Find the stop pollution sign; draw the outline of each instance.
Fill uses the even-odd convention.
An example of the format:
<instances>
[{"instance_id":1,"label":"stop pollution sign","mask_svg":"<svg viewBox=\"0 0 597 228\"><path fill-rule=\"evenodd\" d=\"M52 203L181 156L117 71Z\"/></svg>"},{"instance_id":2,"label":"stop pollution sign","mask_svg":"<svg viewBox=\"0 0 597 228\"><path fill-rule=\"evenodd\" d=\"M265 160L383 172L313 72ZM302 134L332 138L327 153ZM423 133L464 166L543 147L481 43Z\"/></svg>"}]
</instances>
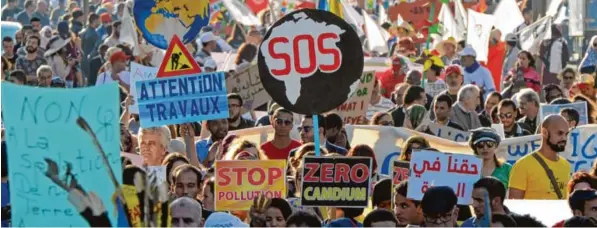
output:
<instances>
[{"instance_id":1,"label":"stop pollution sign","mask_svg":"<svg viewBox=\"0 0 597 228\"><path fill-rule=\"evenodd\" d=\"M299 114L320 114L331 110L339 106L348 99L350 95L358 86L364 63L362 47L360 40L354 29L342 19L330 12L311 9L301 9L285 16L276 22L267 32L259 48L258 65L260 76L264 87L274 101L283 107Z\"/></svg>"}]
</instances>

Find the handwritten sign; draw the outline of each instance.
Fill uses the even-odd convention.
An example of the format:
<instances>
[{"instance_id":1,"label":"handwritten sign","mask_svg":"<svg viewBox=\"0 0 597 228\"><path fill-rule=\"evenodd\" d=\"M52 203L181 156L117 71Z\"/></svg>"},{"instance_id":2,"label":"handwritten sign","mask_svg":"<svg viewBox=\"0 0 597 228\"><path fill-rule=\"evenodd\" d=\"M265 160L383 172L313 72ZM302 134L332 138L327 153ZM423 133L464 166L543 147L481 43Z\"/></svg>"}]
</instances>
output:
<instances>
[{"instance_id":1,"label":"handwritten sign","mask_svg":"<svg viewBox=\"0 0 597 228\"><path fill-rule=\"evenodd\" d=\"M393 172L393 182L392 182L394 186L397 185L401 182L408 179L409 175L409 171L410 163L407 161L394 161Z\"/></svg>"},{"instance_id":2,"label":"handwritten sign","mask_svg":"<svg viewBox=\"0 0 597 228\"><path fill-rule=\"evenodd\" d=\"M286 160L264 160L260 161L250 160L237 160L235 161L216 161L215 166L216 171L215 200L215 207L217 211L236 210L248 210L253 203L253 199L263 193L268 198L285 198L286 194Z\"/></svg>"},{"instance_id":3,"label":"handwritten sign","mask_svg":"<svg viewBox=\"0 0 597 228\"><path fill-rule=\"evenodd\" d=\"M158 68L154 67L150 67L135 63L136 62L131 62L130 66L131 70L130 76L131 76L130 92L130 96L132 96L136 101L136 81L142 81L146 80L155 79L157 74ZM135 102L134 104L129 106L129 113L139 114L139 109L138 104Z\"/></svg>"},{"instance_id":4,"label":"handwritten sign","mask_svg":"<svg viewBox=\"0 0 597 228\"><path fill-rule=\"evenodd\" d=\"M242 97L243 101L244 110L248 112L248 111L253 110L262 105L268 102L271 98L267 92L264 88L259 75L259 70L256 64L249 67L231 76L226 79L227 89L228 93L237 93Z\"/></svg>"},{"instance_id":5,"label":"handwritten sign","mask_svg":"<svg viewBox=\"0 0 597 228\"><path fill-rule=\"evenodd\" d=\"M440 84L436 83L425 83L425 87L424 88L426 93L433 97L437 96L438 94L446 90L447 89L447 85L444 83Z\"/></svg>"},{"instance_id":6,"label":"handwritten sign","mask_svg":"<svg viewBox=\"0 0 597 228\"><path fill-rule=\"evenodd\" d=\"M137 90L137 102L139 106L139 117L143 128L172 124L176 124L201 121L205 120L227 118L229 114L228 109L228 104L225 81L223 72L214 72L186 76L161 78L136 82Z\"/></svg>"},{"instance_id":7,"label":"handwritten sign","mask_svg":"<svg viewBox=\"0 0 597 228\"><path fill-rule=\"evenodd\" d=\"M366 114L370 103L373 87L376 79L373 70L368 72L364 72L361 77L357 88L346 102L345 102L337 108L335 110L339 115L343 117L345 124L361 124L367 122Z\"/></svg>"},{"instance_id":8,"label":"handwritten sign","mask_svg":"<svg viewBox=\"0 0 597 228\"><path fill-rule=\"evenodd\" d=\"M472 203L472 191L474 183L481 177L482 161L474 155L456 154L438 152L421 150L413 153L410 168L412 173L409 179L407 194L410 198L417 200L421 200L427 189L433 186L447 186L452 187L458 198L458 204L465 205Z\"/></svg>"},{"instance_id":9,"label":"handwritten sign","mask_svg":"<svg viewBox=\"0 0 597 228\"><path fill-rule=\"evenodd\" d=\"M438 137L448 139L457 142L467 142L469 138L470 134L469 132L462 131L440 124L434 122L430 122L432 123L429 123L429 129L434 135Z\"/></svg>"},{"instance_id":10,"label":"handwritten sign","mask_svg":"<svg viewBox=\"0 0 597 228\"><path fill-rule=\"evenodd\" d=\"M113 171L118 183L122 183L122 171L120 159L119 106L118 85L112 84L70 90L60 89L48 89L16 85L11 83L2 83L2 97L11 99L3 99L2 104L7 146L11 151L8 157L12 218L12 226L91 226L68 200L69 193L60 186L68 186L75 179L86 194L95 193L102 202L112 225L117 225L117 216L112 198L116 188L109 176L109 168ZM101 152L95 145L90 131L94 133L101 146L106 153L109 166L104 164ZM56 183L46 176L50 166L56 165L57 169L53 171ZM86 121L91 131L84 130L77 123L78 117Z\"/></svg>"},{"instance_id":11,"label":"handwritten sign","mask_svg":"<svg viewBox=\"0 0 597 228\"><path fill-rule=\"evenodd\" d=\"M322 206L345 207L353 207L362 208L367 207L371 185L370 181L371 171L370 169L372 161L370 157L320 157L306 156L304 160L303 178L301 190L301 206Z\"/></svg>"},{"instance_id":12,"label":"handwritten sign","mask_svg":"<svg viewBox=\"0 0 597 228\"><path fill-rule=\"evenodd\" d=\"M569 108L577 110L579 114L579 117L578 126L584 125L588 124L588 115L587 106L586 102L582 101L583 102L578 102L567 104L550 105L546 104L541 104L539 114L540 112L540 118L541 120L548 115L553 114L559 114L562 109Z\"/></svg>"}]
</instances>

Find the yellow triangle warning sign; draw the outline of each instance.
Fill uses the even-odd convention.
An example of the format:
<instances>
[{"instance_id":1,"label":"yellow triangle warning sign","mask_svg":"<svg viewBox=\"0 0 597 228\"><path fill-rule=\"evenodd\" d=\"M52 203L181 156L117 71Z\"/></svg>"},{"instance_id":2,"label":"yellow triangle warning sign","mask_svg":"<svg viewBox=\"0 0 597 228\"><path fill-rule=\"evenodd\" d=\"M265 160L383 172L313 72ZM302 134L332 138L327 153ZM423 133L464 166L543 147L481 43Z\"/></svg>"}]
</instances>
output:
<instances>
[{"instance_id":1,"label":"yellow triangle warning sign","mask_svg":"<svg viewBox=\"0 0 597 228\"><path fill-rule=\"evenodd\" d=\"M170 44L167 50L156 77L168 77L185 75L192 74L201 73L201 69L197 63L177 36L175 35L172 39Z\"/></svg>"}]
</instances>

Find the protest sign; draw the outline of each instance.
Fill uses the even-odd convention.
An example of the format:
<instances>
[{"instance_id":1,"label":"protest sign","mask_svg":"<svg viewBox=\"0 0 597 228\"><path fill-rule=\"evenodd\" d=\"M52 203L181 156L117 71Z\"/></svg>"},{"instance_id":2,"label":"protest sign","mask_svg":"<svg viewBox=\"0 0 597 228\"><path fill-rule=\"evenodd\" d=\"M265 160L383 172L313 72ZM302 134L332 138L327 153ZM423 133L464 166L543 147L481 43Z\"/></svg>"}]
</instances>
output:
<instances>
[{"instance_id":1,"label":"protest sign","mask_svg":"<svg viewBox=\"0 0 597 228\"><path fill-rule=\"evenodd\" d=\"M447 89L447 84L443 83L440 84L436 83L425 83L425 87L424 88L426 93L430 95L432 97L434 97Z\"/></svg>"},{"instance_id":2,"label":"protest sign","mask_svg":"<svg viewBox=\"0 0 597 228\"><path fill-rule=\"evenodd\" d=\"M436 186L448 186L452 188L456 194L459 205L468 205L472 203L471 197L474 183L481 177L482 160L473 155L455 154L421 150L422 151L413 152L410 167L412 174L409 178L409 183L407 193L408 197L417 200L421 200L427 189Z\"/></svg>"},{"instance_id":3,"label":"protest sign","mask_svg":"<svg viewBox=\"0 0 597 228\"><path fill-rule=\"evenodd\" d=\"M539 116L540 120L542 120L547 116L551 114L555 114L558 115L562 109L569 108L576 110L579 114L579 117L578 126L584 125L588 124L588 118L587 103L583 101L579 102L578 102L566 104L557 104L551 105L542 103L540 106Z\"/></svg>"},{"instance_id":4,"label":"protest sign","mask_svg":"<svg viewBox=\"0 0 597 228\"><path fill-rule=\"evenodd\" d=\"M139 193L137 192L137 188L133 185L128 185L124 184L122 187L123 194L125 202L126 203L131 227L144 227L143 223L142 210L143 210L140 206Z\"/></svg>"},{"instance_id":5,"label":"protest sign","mask_svg":"<svg viewBox=\"0 0 597 228\"><path fill-rule=\"evenodd\" d=\"M301 9L288 14L273 24L264 37L259 49L258 60L259 74L264 87L268 93L277 104L293 112L307 115L324 113L336 108L346 101L351 93L358 87L358 80L361 76L363 68L363 49L353 47L362 45L355 31L346 21L330 12L311 9Z\"/></svg>"},{"instance_id":6,"label":"protest sign","mask_svg":"<svg viewBox=\"0 0 597 228\"><path fill-rule=\"evenodd\" d=\"M301 203L302 206L322 206L345 207L367 207L370 191L370 185L371 167L372 159L368 157L318 157L308 156L304 158L304 164L302 172Z\"/></svg>"},{"instance_id":7,"label":"protest sign","mask_svg":"<svg viewBox=\"0 0 597 228\"><path fill-rule=\"evenodd\" d=\"M227 72L231 70L235 70L237 66L235 64L235 58L236 60L238 54L237 53L225 52L212 52L214 53L210 53L213 60L216 62L218 71L223 71Z\"/></svg>"},{"instance_id":8,"label":"protest sign","mask_svg":"<svg viewBox=\"0 0 597 228\"><path fill-rule=\"evenodd\" d=\"M344 120L344 124L361 124L367 122L366 114L369 106L372 94L370 93L373 89L375 81L375 77L374 72L364 72L360 80L359 86L355 92L351 95L349 99L337 108L335 110Z\"/></svg>"},{"instance_id":9,"label":"protest sign","mask_svg":"<svg viewBox=\"0 0 597 228\"><path fill-rule=\"evenodd\" d=\"M518 32L519 36L520 45L522 49L528 51L532 54L536 55L539 54L540 45L543 40L547 40L551 38L551 26L553 22L553 18L550 16L545 16L542 18L537 20L533 23L525 27L525 28Z\"/></svg>"},{"instance_id":10,"label":"protest sign","mask_svg":"<svg viewBox=\"0 0 597 228\"><path fill-rule=\"evenodd\" d=\"M433 122L429 122L429 130L436 136L442 138L451 140L457 142L467 142L469 138L470 134L469 132L461 131L451 127Z\"/></svg>"},{"instance_id":11,"label":"protest sign","mask_svg":"<svg viewBox=\"0 0 597 228\"><path fill-rule=\"evenodd\" d=\"M230 76L226 80L227 89L228 93L237 93L242 97L244 110L247 112L253 110L262 105L266 103L271 99L268 93L264 89L259 76L259 71L257 65L251 65L250 67L245 69Z\"/></svg>"},{"instance_id":12,"label":"protest sign","mask_svg":"<svg viewBox=\"0 0 597 228\"><path fill-rule=\"evenodd\" d=\"M214 72L186 76L172 77L141 81L136 82L137 90L137 102L139 106L139 117L143 128L173 124L187 123L213 119L227 118L229 114L228 109L228 102L225 81L223 72Z\"/></svg>"},{"instance_id":13,"label":"protest sign","mask_svg":"<svg viewBox=\"0 0 597 228\"><path fill-rule=\"evenodd\" d=\"M216 181L214 193L215 201L215 207L217 211L236 210L248 210L253 203L253 199L263 193L268 198L285 198L286 194L286 160L246 160L224 161L220 160L215 162L215 175Z\"/></svg>"},{"instance_id":14,"label":"protest sign","mask_svg":"<svg viewBox=\"0 0 597 228\"><path fill-rule=\"evenodd\" d=\"M394 161L393 170L393 183L392 181L393 186L397 185L401 182L408 179L409 177L409 173L410 163L407 161Z\"/></svg>"},{"instance_id":15,"label":"protest sign","mask_svg":"<svg viewBox=\"0 0 597 228\"><path fill-rule=\"evenodd\" d=\"M169 77L185 75L196 74L201 73L201 69L180 39L175 35L170 43L166 52L163 60L160 65L157 75L158 78L165 77Z\"/></svg>"},{"instance_id":16,"label":"protest sign","mask_svg":"<svg viewBox=\"0 0 597 228\"><path fill-rule=\"evenodd\" d=\"M82 216L76 206L70 203L68 190L72 183L78 183L77 188L88 195L93 194L102 202L112 225L117 226L116 207L112 199L122 178L122 171L120 157L119 108L118 85L114 83L93 87L69 90L50 88L46 89L26 86L20 86L10 83L2 83L2 97L11 99L2 99L2 105L7 147L10 151L7 162L9 172L12 222L12 226L94 226ZM94 142L101 146L102 151Z\"/></svg>"},{"instance_id":17,"label":"protest sign","mask_svg":"<svg viewBox=\"0 0 597 228\"><path fill-rule=\"evenodd\" d=\"M493 15L479 13L471 9L468 9L468 19L466 43L471 45L475 49L476 53L476 59L479 61L487 61L488 57L488 48L490 36L491 31L493 26L496 19Z\"/></svg>"},{"instance_id":18,"label":"protest sign","mask_svg":"<svg viewBox=\"0 0 597 228\"><path fill-rule=\"evenodd\" d=\"M131 78L130 91L129 95L132 96L133 100L137 100L136 97L137 92L136 91L136 82L146 80L155 79L157 74L158 68L145 66L132 61L130 66L131 70L130 74ZM136 102L129 106L129 113L138 114L139 110L138 104Z\"/></svg>"}]
</instances>

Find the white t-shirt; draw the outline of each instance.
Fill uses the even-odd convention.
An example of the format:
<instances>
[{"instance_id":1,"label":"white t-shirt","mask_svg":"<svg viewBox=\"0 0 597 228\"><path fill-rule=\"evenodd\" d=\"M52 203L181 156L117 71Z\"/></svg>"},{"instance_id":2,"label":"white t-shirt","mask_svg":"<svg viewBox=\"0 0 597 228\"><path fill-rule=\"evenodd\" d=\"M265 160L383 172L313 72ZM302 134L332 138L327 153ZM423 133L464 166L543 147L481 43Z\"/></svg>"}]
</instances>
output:
<instances>
[{"instance_id":1,"label":"white t-shirt","mask_svg":"<svg viewBox=\"0 0 597 228\"><path fill-rule=\"evenodd\" d=\"M378 103L374 105L372 105L370 104L367 111L367 119L370 120L376 112L387 112L396 105L390 100L382 96Z\"/></svg>"},{"instance_id":2,"label":"white t-shirt","mask_svg":"<svg viewBox=\"0 0 597 228\"><path fill-rule=\"evenodd\" d=\"M106 84L114 81L111 76L111 72L104 72L99 75L98 76L96 82L96 86L99 85ZM130 85L130 74L128 71L124 71L119 73L119 76L122 81L124 81L125 84Z\"/></svg>"}]
</instances>

